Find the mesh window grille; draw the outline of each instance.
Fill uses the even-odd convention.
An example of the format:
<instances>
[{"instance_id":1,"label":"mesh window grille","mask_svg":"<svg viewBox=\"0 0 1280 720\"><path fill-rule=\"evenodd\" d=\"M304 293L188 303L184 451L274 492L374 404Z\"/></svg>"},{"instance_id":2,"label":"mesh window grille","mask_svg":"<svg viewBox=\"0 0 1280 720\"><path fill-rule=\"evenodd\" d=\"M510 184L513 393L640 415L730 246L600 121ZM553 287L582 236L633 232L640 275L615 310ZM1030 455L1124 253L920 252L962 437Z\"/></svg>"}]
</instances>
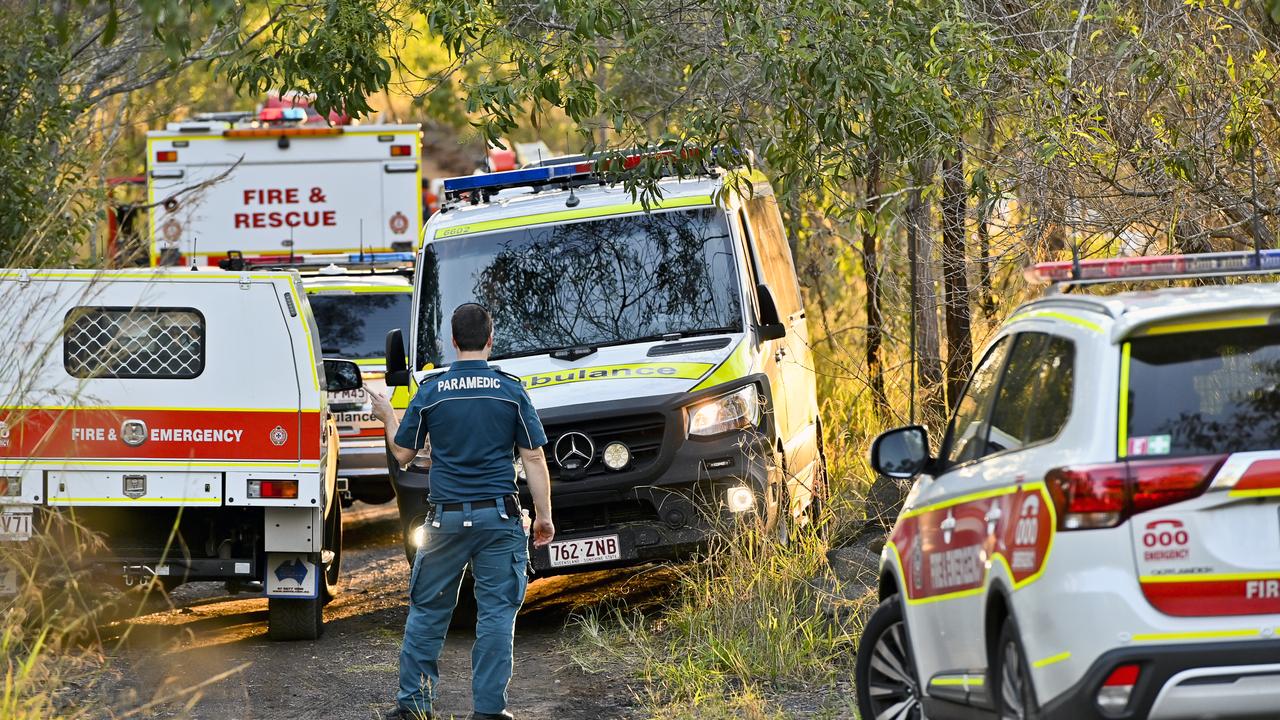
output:
<instances>
[{"instance_id":1,"label":"mesh window grille","mask_svg":"<svg viewBox=\"0 0 1280 720\"><path fill-rule=\"evenodd\" d=\"M64 365L68 373L77 378L146 378L185 379L197 377L203 371L205 334L203 315L193 308L140 308L78 307L69 312L64 340Z\"/></svg>"}]
</instances>

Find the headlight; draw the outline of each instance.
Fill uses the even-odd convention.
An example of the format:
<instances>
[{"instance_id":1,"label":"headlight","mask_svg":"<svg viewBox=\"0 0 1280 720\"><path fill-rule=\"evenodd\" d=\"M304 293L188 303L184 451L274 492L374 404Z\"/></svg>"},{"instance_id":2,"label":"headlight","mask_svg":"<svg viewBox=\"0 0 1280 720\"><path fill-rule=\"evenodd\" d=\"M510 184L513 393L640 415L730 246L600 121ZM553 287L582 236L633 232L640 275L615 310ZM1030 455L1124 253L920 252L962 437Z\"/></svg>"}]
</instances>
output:
<instances>
[{"instance_id":1,"label":"headlight","mask_svg":"<svg viewBox=\"0 0 1280 720\"><path fill-rule=\"evenodd\" d=\"M749 385L736 391L689 407L689 434L703 436L715 435L733 430L754 426L759 422L761 410L761 399L756 385Z\"/></svg>"},{"instance_id":2,"label":"headlight","mask_svg":"<svg viewBox=\"0 0 1280 720\"><path fill-rule=\"evenodd\" d=\"M415 548L421 548L425 542L426 536L426 531L425 524L419 524L411 531L410 540L410 544Z\"/></svg>"},{"instance_id":3,"label":"headlight","mask_svg":"<svg viewBox=\"0 0 1280 720\"><path fill-rule=\"evenodd\" d=\"M631 452L624 443L618 441L614 441L606 445L602 454L603 462L609 469L617 471L626 467L631 462Z\"/></svg>"}]
</instances>

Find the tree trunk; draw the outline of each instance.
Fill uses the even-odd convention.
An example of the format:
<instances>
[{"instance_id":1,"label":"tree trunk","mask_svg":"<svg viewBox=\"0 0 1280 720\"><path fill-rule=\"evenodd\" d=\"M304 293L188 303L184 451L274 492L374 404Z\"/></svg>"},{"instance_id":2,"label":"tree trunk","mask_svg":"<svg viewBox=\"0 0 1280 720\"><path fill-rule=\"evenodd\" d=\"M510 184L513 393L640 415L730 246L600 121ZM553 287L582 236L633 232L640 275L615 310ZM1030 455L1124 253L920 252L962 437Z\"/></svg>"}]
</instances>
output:
<instances>
[{"instance_id":1,"label":"tree trunk","mask_svg":"<svg viewBox=\"0 0 1280 720\"><path fill-rule=\"evenodd\" d=\"M990 216L994 200L985 196L979 207L977 222L978 255L980 259L978 271L978 299L984 319L988 327L995 323L996 307L991 281L993 261L990 246ZM994 145L994 122L988 112L984 122L983 148L980 162L989 162L990 154Z\"/></svg>"},{"instance_id":2,"label":"tree trunk","mask_svg":"<svg viewBox=\"0 0 1280 720\"><path fill-rule=\"evenodd\" d=\"M914 351L920 386L925 398L923 420L928 423L941 423L945 418L945 402L941 359L938 316L938 301L934 268L935 256L933 239L930 230L930 207L922 192L924 184L933 182L934 164L932 160L925 160L913 165L912 188L908 195L907 216L908 254L911 266L911 311L914 322Z\"/></svg>"},{"instance_id":3,"label":"tree trunk","mask_svg":"<svg viewBox=\"0 0 1280 720\"><path fill-rule=\"evenodd\" d=\"M865 308L867 325L865 354L869 383L878 417L887 418L889 409L880 354L883 338L883 321L880 303L878 248L880 193L880 157L877 149L871 148L869 155L869 162L865 180L866 204L866 215L862 228L862 266L866 288Z\"/></svg>"},{"instance_id":4,"label":"tree trunk","mask_svg":"<svg viewBox=\"0 0 1280 720\"><path fill-rule=\"evenodd\" d=\"M965 240L967 203L962 150L957 149L954 154L943 159L941 172L943 189L941 202L942 224L942 279L947 346L946 381L948 407L954 409L958 403L971 369L972 349L970 307Z\"/></svg>"}]
</instances>

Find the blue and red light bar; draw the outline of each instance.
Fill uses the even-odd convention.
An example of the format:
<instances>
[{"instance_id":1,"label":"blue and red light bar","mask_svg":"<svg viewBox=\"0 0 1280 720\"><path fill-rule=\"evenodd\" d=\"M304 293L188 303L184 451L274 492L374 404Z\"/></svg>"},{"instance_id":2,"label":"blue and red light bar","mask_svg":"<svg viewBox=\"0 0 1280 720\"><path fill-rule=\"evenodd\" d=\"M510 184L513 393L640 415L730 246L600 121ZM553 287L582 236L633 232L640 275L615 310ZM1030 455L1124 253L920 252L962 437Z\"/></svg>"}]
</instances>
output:
<instances>
[{"instance_id":1,"label":"blue and red light bar","mask_svg":"<svg viewBox=\"0 0 1280 720\"><path fill-rule=\"evenodd\" d=\"M1025 279L1033 284L1138 280L1145 278L1168 278L1239 274L1276 271L1280 273L1280 250L1263 250L1259 252L1241 251L1184 255L1148 256L1082 260L1077 264L1072 261L1060 261L1035 264L1023 271Z\"/></svg>"},{"instance_id":2,"label":"blue and red light bar","mask_svg":"<svg viewBox=\"0 0 1280 720\"><path fill-rule=\"evenodd\" d=\"M458 199L461 193L477 191L490 195L505 189L520 187L537 187L578 178L587 178L599 174L600 170L629 170L635 168L647 157L661 158L674 156L674 151L660 151L649 153L638 153L604 161L599 168L595 159L577 159L561 164L545 165L507 171L450 178L443 180L443 191L446 199ZM700 153L694 149L684 150L683 157L688 158L697 157Z\"/></svg>"}]
</instances>

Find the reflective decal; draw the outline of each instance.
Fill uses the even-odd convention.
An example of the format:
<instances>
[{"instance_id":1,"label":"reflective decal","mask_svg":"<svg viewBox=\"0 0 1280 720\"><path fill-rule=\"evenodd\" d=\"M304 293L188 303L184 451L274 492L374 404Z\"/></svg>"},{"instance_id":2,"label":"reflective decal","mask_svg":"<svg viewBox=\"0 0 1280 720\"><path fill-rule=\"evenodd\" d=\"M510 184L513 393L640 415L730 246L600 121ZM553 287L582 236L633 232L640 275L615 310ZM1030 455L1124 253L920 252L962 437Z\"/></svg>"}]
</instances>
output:
<instances>
[{"instance_id":1,"label":"reflective decal","mask_svg":"<svg viewBox=\"0 0 1280 720\"><path fill-rule=\"evenodd\" d=\"M908 602L937 601L967 596L980 592L986 583L992 562L1000 562L1005 565L1016 589L1036 580L1042 572L1051 547L1056 525L1053 508L1042 483L1032 483L1001 490L975 494L905 512L893 532L889 545L897 555L906 580L905 594ZM905 566L901 554L904 550L907 554Z\"/></svg>"},{"instance_id":2,"label":"reflective decal","mask_svg":"<svg viewBox=\"0 0 1280 720\"><path fill-rule=\"evenodd\" d=\"M670 363L634 363L606 366L597 366L544 373L540 373L522 376L521 381L525 388L530 390L546 387L580 382L627 379L699 379L713 367L711 363L681 362Z\"/></svg>"},{"instance_id":3,"label":"reflective decal","mask_svg":"<svg viewBox=\"0 0 1280 720\"><path fill-rule=\"evenodd\" d=\"M1154 608L1168 615L1184 617L1199 616L1231 616L1280 613L1280 572L1267 573L1171 575L1144 576L1140 579L1144 595Z\"/></svg>"}]
</instances>

